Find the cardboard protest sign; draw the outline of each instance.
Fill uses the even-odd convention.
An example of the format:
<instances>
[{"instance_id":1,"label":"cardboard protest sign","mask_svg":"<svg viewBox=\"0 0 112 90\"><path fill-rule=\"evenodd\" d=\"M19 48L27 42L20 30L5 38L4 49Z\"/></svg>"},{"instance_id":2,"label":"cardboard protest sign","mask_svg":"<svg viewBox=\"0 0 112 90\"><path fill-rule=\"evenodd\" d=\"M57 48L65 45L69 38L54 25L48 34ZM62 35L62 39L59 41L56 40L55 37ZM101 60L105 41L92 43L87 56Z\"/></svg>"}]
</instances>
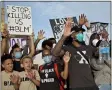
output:
<instances>
[{"instance_id":1,"label":"cardboard protest sign","mask_svg":"<svg viewBox=\"0 0 112 90\"><path fill-rule=\"evenodd\" d=\"M24 38L11 38L9 44L10 45L9 52L11 51L13 44L14 46L16 42L17 43L20 45L20 48L24 47L26 44L26 39Z\"/></svg>"},{"instance_id":2,"label":"cardboard protest sign","mask_svg":"<svg viewBox=\"0 0 112 90\"><path fill-rule=\"evenodd\" d=\"M91 22L90 25L92 33L98 33L102 31L103 30L108 30L108 23L98 22Z\"/></svg>"},{"instance_id":3,"label":"cardboard protest sign","mask_svg":"<svg viewBox=\"0 0 112 90\"><path fill-rule=\"evenodd\" d=\"M32 33L32 20L31 11L31 7L19 6L10 6L8 5L6 9L7 9L8 23L8 30L11 35L31 35Z\"/></svg>"},{"instance_id":4,"label":"cardboard protest sign","mask_svg":"<svg viewBox=\"0 0 112 90\"><path fill-rule=\"evenodd\" d=\"M65 24L67 20L67 18L61 18L57 19L51 19L49 20L50 22L53 33L56 40L57 41L60 39L63 33ZM73 24L74 26L78 24L76 17L72 17L73 19Z\"/></svg>"}]
</instances>

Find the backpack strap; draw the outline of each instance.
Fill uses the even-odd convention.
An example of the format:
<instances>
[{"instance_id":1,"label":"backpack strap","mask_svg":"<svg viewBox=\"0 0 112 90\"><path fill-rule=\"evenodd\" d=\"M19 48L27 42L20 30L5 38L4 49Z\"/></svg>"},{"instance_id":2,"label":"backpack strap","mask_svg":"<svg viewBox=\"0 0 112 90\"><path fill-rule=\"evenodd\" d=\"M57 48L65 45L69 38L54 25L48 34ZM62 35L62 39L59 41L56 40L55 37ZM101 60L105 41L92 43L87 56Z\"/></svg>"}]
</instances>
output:
<instances>
[{"instance_id":1,"label":"backpack strap","mask_svg":"<svg viewBox=\"0 0 112 90\"><path fill-rule=\"evenodd\" d=\"M54 63L54 69L59 82L60 88L60 90L64 90L64 84L62 80L58 71L58 67L56 63Z\"/></svg>"},{"instance_id":2,"label":"backpack strap","mask_svg":"<svg viewBox=\"0 0 112 90\"><path fill-rule=\"evenodd\" d=\"M68 47L72 49L76 48L74 49L80 52L80 53L88 62L90 65L89 61L90 62L87 56L79 49L73 45L69 45ZM71 52L70 49L69 52ZM87 46L86 45L86 47L87 47ZM74 52L74 54L75 54L75 53Z\"/></svg>"},{"instance_id":3,"label":"backpack strap","mask_svg":"<svg viewBox=\"0 0 112 90\"><path fill-rule=\"evenodd\" d=\"M43 71L42 70L44 66L42 64L39 68L39 71Z\"/></svg>"}]
</instances>

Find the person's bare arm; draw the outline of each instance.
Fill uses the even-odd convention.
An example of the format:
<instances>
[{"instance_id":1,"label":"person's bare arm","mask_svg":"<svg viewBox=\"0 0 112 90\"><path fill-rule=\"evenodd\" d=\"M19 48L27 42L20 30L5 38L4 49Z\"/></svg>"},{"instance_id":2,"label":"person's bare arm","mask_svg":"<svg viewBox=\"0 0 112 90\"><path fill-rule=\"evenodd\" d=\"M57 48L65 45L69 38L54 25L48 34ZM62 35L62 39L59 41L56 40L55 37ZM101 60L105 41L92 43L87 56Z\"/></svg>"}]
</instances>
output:
<instances>
[{"instance_id":1,"label":"person's bare arm","mask_svg":"<svg viewBox=\"0 0 112 90\"><path fill-rule=\"evenodd\" d=\"M9 42L11 38L11 36L7 30L8 35L7 36L6 46L7 44L5 52L7 54L9 54L9 50L10 46Z\"/></svg>"},{"instance_id":2,"label":"person's bare arm","mask_svg":"<svg viewBox=\"0 0 112 90\"><path fill-rule=\"evenodd\" d=\"M20 80L19 76L13 75L12 76L11 74L10 79L14 85L15 90L19 90L19 85L20 87L19 80Z\"/></svg>"},{"instance_id":3,"label":"person's bare arm","mask_svg":"<svg viewBox=\"0 0 112 90\"><path fill-rule=\"evenodd\" d=\"M90 61L90 66L91 64L92 68L98 71L102 70L104 66L104 64L97 64L97 62L95 58L92 58Z\"/></svg>"},{"instance_id":4,"label":"person's bare arm","mask_svg":"<svg viewBox=\"0 0 112 90\"><path fill-rule=\"evenodd\" d=\"M7 42L6 38L2 38L1 45L1 57L4 53L6 48L6 42Z\"/></svg>"},{"instance_id":5,"label":"person's bare arm","mask_svg":"<svg viewBox=\"0 0 112 90\"><path fill-rule=\"evenodd\" d=\"M71 35L72 31L71 33L72 21L72 19L70 18L68 18L64 28L64 32L61 38L56 45L53 50L53 52L52 52L54 56L57 56L64 55L64 51L62 49L63 44L67 37Z\"/></svg>"},{"instance_id":6,"label":"person's bare arm","mask_svg":"<svg viewBox=\"0 0 112 90\"><path fill-rule=\"evenodd\" d=\"M36 50L34 55L40 54L43 50Z\"/></svg>"},{"instance_id":7,"label":"person's bare arm","mask_svg":"<svg viewBox=\"0 0 112 90\"><path fill-rule=\"evenodd\" d=\"M6 51L6 49L8 45L6 44L8 44L7 41L8 35L8 31L4 30L6 31L2 32L2 36L1 47L1 57Z\"/></svg>"},{"instance_id":8,"label":"person's bare arm","mask_svg":"<svg viewBox=\"0 0 112 90\"><path fill-rule=\"evenodd\" d=\"M68 76L68 64L71 56L72 55L68 53L70 52L66 52L63 58L64 62L64 70L65 71L61 72L61 77L66 80Z\"/></svg>"},{"instance_id":9,"label":"person's bare arm","mask_svg":"<svg viewBox=\"0 0 112 90\"><path fill-rule=\"evenodd\" d=\"M61 38L53 49L52 54L55 56L60 56L64 55L64 50L62 50L62 47L64 42L66 38L65 36L61 36L63 37Z\"/></svg>"},{"instance_id":10,"label":"person's bare arm","mask_svg":"<svg viewBox=\"0 0 112 90\"><path fill-rule=\"evenodd\" d=\"M40 81L35 79L30 80L35 84L35 85L40 86Z\"/></svg>"},{"instance_id":11,"label":"person's bare arm","mask_svg":"<svg viewBox=\"0 0 112 90\"><path fill-rule=\"evenodd\" d=\"M40 41L41 40L45 38L44 35L45 32L42 30L41 29L38 33L37 39L36 40L34 44L35 46L35 50L37 46Z\"/></svg>"},{"instance_id":12,"label":"person's bare arm","mask_svg":"<svg viewBox=\"0 0 112 90\"><path fill-rule=\"evenodd\" d=\"M27 72L29 73L25 75L35 84L35 85L40 86L40 77L37 71L33 71L35 72Z\"/></svg>"},{"instance_id":13,"label":"person's bare arm","mask_svg":"<svg viewBox=\"0 0 112 90\"><path fill-rule=\"evenodd\" d=\"M30 35L30 41L29 46L30 52L28 56L33 57L35 52L34 41L34 35L32 35L34 34Z\"/></svg>"},{"instance_id":14,"label":"person's bare arm","mask_svg":"<svg viewBox=\"0 0 112 90\"><path fill-rule=\"evenodd\" d=\"M6 43L7 46L6 47L5 53L8 54L9 54L9 50L10 46L9 42L10 40L11 39L7 38Z\"/></svg>"}]
</instances>

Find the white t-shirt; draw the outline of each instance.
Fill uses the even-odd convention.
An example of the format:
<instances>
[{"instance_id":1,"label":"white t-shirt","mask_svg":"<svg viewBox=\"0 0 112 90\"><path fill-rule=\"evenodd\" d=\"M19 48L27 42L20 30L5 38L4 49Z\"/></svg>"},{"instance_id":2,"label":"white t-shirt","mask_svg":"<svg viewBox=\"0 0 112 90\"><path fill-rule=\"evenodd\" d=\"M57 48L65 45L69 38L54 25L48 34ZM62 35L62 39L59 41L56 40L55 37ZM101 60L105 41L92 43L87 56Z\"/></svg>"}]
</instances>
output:
<instances>
[{"instance_id":1,"label":"white t-shirt","mask_svg":"<svg viewBox=\"0 0 112 90\"><path fill-rule=\"evenodd\" d=\"M0 90L15 90L14 86L10 79L10 76L14 74L14 75L18 75L20 74L16 71L11 72L13 73L8 73L4 71L2 71L1 73L2 77L1 75L2 85L2 89Z\"/></svg>"},{"instance_id":2,"label":"white t-shirt","mask_svg":"<svg viewBox=\"0 0 112 90\"><path fill-rule=\"evenodd\" d=\"M43 59L42 58L42 53L40 53L36 55L33 57L33 64L38 64L38 66L43 65L45 63Z\"/></svg>"},{"instance_id":3,"label":"white t-shirt","mask_svg":"<svg viewBox=\"0 0 112 90\"><path fill-rule=\"evenodd\" d=\"M24 71L23 71L19 73L20 79L20 85L19 90L37 90L36 86L32 81L28 79L26 75L28 73ZM36 76L36 80L39 80L40 82L40 77L38 71L36 70L32 70L34 74L35 71Z\"/></svg>"}]
</instances>

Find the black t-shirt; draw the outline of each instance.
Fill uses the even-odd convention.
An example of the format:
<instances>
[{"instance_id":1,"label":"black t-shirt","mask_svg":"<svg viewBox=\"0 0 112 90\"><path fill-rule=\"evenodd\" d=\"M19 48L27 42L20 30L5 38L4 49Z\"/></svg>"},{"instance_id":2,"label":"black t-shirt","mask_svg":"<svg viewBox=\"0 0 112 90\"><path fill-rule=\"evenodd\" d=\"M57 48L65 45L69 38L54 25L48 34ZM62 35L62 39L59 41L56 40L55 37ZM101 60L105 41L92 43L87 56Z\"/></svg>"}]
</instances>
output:
<instances>
[{"instance_id":1,"label":"black t-shirt","mask_svg":"<svg viewBox=\"0 0 112 90\"><path fill-rule=\"evenodd\" d=\"M54 68L54 63L49 64L51 65L46 64L42 66L41 66L38 68L42 67L42 70L39 69L40 77L41 78L40 81L40 90L60 90L59 85L59 81L56 75ZM57 64L58 70L60 74L63 70L63 67L59 64Z\"/></svg>"},{"instance_id":2,"label":"black t-shirt","mask_svg":"<svg viewBox=\"0 0 112 90\"><path fill-rule=\"evenodd\" d=\"M68 46L64 46L63 48L65 51L69 51L71 54L71 58L69 64L69 82L70 88L86 87L90 87L95 85L95 84L91 70L90 66L88 62L88 60L84 59L83 56L81 56L80 52L76 50L74 46L72 45L66 45ZM92 50L91 52L90 48L87 47L82 45L80 48L77 48L81 50L79 51L82 51L86 56L90 58L92 54Z\"/></svg>"},{"instance_id":3,"label":"black t-shirt","mask_svg":"<svg viewBox=\"0 0 112 90\"><path fill-rule=\"evenodd\" d=\"M18 71L20 72L24 70L25 69L21 68L20 63L20 61L15 61L14 59L13 63L14 65L13 70Z\"/></svg>"}]
</instances>

